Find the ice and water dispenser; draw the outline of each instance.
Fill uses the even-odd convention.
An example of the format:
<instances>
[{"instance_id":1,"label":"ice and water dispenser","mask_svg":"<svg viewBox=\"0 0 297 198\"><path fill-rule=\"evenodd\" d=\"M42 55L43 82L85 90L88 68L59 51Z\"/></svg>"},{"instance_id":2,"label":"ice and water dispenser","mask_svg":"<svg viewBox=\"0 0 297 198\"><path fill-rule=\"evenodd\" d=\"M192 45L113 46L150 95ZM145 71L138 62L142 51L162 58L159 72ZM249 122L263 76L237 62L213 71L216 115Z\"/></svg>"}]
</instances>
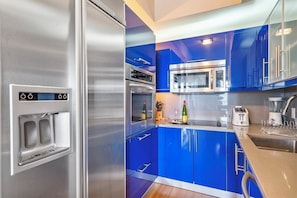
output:
<instances>
[{"instance_id":1,"label":"ice and water dispenser","mask_svg":"<svg viewBox=\"0 0 297 198\"><path fill-rule=\"evenodd\" d=\"M10 84L10 125L11 165L11 175L37 166L67 155L71 152L71 88L54 87L20 85Z\"/></svg>"}]
</instances>

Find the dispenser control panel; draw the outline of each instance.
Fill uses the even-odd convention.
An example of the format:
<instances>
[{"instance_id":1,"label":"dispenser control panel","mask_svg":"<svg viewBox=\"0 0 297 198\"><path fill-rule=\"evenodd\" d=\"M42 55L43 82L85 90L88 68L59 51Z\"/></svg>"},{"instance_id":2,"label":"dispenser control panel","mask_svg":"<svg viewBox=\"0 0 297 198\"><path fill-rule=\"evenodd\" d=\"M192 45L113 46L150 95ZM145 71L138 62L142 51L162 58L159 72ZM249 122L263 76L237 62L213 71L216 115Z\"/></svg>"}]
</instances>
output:
<instances>
[{"instance_id":1,"label":"dispenser control panel","mask_svg":"<svg viewBox=\"0 0 297 198\"><path fill-rule=\"evenodd\" d=\"M68 97L69 99L68 93L46 93L28 92L19 92L19 101L34 101L51 100L68 100Z\"/></svg>"}]
</instances>

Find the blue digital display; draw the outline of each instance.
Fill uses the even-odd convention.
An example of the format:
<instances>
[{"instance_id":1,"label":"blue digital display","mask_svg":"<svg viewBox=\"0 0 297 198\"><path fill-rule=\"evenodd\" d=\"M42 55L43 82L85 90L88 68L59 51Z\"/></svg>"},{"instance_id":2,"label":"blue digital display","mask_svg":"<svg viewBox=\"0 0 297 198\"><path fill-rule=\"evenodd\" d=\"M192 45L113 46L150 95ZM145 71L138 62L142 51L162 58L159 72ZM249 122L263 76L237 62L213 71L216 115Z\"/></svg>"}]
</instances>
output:
<instances>
[{"instance_id":1,"label":"blue digital display","mask_svg":"<svg viewBox=\"0 0 297 198\"><path fill-rule=\"evenodd\" d=\"M55 100L55 94L53 93L38 93L37 96L38 100Z\"/></svg>"}]
</instances>

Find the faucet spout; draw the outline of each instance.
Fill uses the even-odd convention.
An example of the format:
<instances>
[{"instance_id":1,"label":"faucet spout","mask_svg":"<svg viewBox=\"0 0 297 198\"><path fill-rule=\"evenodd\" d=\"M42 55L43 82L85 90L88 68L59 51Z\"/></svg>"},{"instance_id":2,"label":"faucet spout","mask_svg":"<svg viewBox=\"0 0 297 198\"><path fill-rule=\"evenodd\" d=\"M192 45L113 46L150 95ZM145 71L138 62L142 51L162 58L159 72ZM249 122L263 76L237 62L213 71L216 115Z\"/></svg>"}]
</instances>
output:
<instances>
[{"instance_id":1,"label":"faucet spout","mask_svg":"<svg viewBox=\"0 0 297 198\"><path fill-rule=\"evenodd\" d=\"M286 114L288 110L289 106L293 100L297 97L297 93L296 95L291 95L293 96L289 97L284 108L282 112L282 121L284 125L287 120L287 118Z\"/></svg>"}]
</instances>

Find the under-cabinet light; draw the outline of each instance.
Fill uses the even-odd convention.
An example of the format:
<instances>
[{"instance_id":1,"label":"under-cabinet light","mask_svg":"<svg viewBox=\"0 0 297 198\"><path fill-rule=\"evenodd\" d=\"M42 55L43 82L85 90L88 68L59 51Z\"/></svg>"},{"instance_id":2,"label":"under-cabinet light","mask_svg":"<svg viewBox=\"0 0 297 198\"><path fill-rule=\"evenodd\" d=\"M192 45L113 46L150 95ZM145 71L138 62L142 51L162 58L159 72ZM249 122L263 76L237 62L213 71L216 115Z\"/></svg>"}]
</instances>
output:
<instances>
[{"instance_id":1,"label":"under-cabinet light","mask_svg":"<svg viewBox=\"0 0 297 198\"><path fill-rule=\"evenodd\" d=\"M202 42L203 45L207 45L212 44L213 40L210 38L208 39L203 39Z\"/></svg>"},{"instance_id":2,"label":"under-cabinet light","mask_svg":"<svg viewBox=\"0 0 297 198\"><path fill-rule=\"evenodd\" d=\"M285 29L280 29L276 31L275 36L287 35L291 33L292 32L292 28L283 28Z\"/></svg>"}]
</instances>

